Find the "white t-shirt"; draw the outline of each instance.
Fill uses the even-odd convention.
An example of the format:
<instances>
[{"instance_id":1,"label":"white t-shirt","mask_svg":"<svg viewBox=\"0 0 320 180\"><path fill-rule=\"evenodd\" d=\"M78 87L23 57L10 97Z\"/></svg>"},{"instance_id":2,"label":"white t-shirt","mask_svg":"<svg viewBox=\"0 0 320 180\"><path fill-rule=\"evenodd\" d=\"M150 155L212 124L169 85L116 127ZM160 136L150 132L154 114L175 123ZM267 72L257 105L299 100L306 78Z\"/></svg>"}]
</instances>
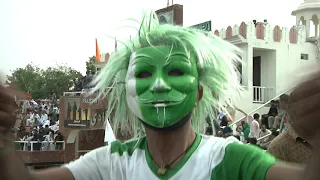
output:
<instances>
[{"instance_id":1,"label":"white t-shirt","mask_svg":"<svg viewBox=\"0 0 320 180\"><path fill-rule=\"evenodd\" d=\"M249 145L244 145L233 137L225 139L215 137L211 137L198 134L194 143L185 155L173 169L169 169L165 175L159 175L157 172L158 169L152 160L146 145L146 137L125 143L117 141L112 142L111 145L99 148L88 153L81 157L77 160L64 166L72 172L75 180L166 180L208 180L212 179L219 180L238 180L239 178L247 180L264 180L269 167L275 163L275 158L267 154L256 147Z\"/></svg>"},{"instance_id":2,"label":"white t-shirt","mask_svg":"<svg viewBox=\"0 0 320 180\"><path fill-rule=\"evenodd\" d=\"M252 138L256 138L258 139L259 137L260 129L258 121L257 121L254 119L251 124L250 127L250 132L249 137Z\"/></svg>"}]
</instances>

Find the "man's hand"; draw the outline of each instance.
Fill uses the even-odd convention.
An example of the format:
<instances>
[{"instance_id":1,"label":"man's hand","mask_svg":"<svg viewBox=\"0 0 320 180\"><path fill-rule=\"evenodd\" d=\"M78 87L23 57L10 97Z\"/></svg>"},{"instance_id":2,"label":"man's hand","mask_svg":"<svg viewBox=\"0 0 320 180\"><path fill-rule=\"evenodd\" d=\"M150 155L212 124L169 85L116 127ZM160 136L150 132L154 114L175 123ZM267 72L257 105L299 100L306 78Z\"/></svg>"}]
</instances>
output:
<instances>
[{"instance_id":1,"label":"man's hand","mask_svg":"<svg viewBox=\"0 0 320 180\"><path fill-rule=\"evenodd\" d=\"M314 146L320 146L320 109L319 111L320 105L320 66L318 66L313 73L308 76L304 82L297 86L297 87L290 95L289 106L290 122L300 136L306 140Z\"/></svg>"},{"instance_id":2,"label":"man's hand","mask_svg":"<svg viewBox=\"0 0 320 180\"><path fill-rule=\"evenodd\" d=\"M14 95L16 95L20 96L22 94L18 94L17 91L12 88L8 87L4 87L3 85L0 85L0 148L4 147L6 141L8 141L8 138L12 138L10 129L14 126L16 119L14 115L15 109L16 107L14 99Z\"/></svg>"}]
</instances>

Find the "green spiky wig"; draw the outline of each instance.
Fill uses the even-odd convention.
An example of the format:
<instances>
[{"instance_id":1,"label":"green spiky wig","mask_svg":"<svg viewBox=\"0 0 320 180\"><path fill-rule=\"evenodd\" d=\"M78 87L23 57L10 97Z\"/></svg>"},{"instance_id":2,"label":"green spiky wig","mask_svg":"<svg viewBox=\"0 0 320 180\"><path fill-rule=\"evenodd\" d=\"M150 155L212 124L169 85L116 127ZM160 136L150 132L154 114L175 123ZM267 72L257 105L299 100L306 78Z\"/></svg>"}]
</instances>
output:
<instances>
[{"instance_id":1,"label":"green spiky wig","mask_svg":"<svg viewBox=\"0 0 320 180\"><path fill-rule=\"evenodd\" d=\"M197 67L199 78L199 82L203 88L203 97L193 111L192 116L192 124L196 132L204 133L207 125L206 118L215 119L216 114L216 110L224 109L223 106L228 98L229 92L240 92L240 86L238 81L235 63L240 62L239 54L241 53L240 49L216 36L211 32L206 32L194 29L170 25L167 24L163 25L159 24L157 17L154 12L149 13L145 13L141 22L136 39L132 39L125 43L121 43L125 46L112 54L108 62L97 77L95 81L96 85L92 92L99 92L99 98L107 97L108 103L107 118L112 112L114 113L113 124L115 131L119 129L132 132L133 137L139 137L145 133L141 123L129 108L126 99L125 81L131 54L137 50L144 47L149 47L162 45L173 46L182 46L196 57Z\"/></svg>"}]
</instances>

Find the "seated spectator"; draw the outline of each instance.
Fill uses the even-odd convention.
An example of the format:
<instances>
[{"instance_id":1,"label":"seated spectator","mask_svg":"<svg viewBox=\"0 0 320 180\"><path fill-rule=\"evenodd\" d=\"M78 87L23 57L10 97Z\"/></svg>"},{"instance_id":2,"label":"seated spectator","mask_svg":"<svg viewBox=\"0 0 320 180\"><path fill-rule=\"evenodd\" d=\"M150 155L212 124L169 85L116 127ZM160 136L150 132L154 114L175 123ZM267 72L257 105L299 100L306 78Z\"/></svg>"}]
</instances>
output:
<instances>
[{"instance_id":1,"label":"seated spectator","mask_svg":"<svg viewBox=\"0 0 320 180\"><path fill-rule=\"evenodd\" d=\"M50 134L48 133L52 130L49 128L49 125L45 125L45 126L42 130L43 134L45 135Z\"/></svg>"},{"instance_id":2,"label":"seated spectator","mask_svg":"<svg viewBox=\"0 0 320 180\"><path fill-rule=\"evenodd\" d=\"M51 145L50 147L51 143L49 142L54 141L54 135L52 131L51 130L45 133L47 134L44 135L44 139L43 146L42 150L46 151L51 150Z\"/></svg>"},{"instance_id":3,"label":"seated spectator","mask_svg":"<svg viewBox=\"0 0 320 180\"><path fill-rule=\"evenodd\" d=\"M275 116L269 116L268 118L269 128L273 129L277 129L280 128L280 125L283 118L285 117L287 108L289 101L289 95L285 94L284 94L280 96L279 107L279 111L277 115Z\"/></svg>"},{"instance_id":4,"label":"seated spectator","mask_svg":"<svg viewBox=\"0 0 320 180\"><path fill-rule=\"evenodd\" d=\"M43 135L40 134L37 130L33 130L33 139L32 137L31 141L36 141L39 143L33 143L33 150L37 150L40 151L42 146L42 142L44 139Z\"/></svg>"},{"instance_id":5,"label":"seated spectator","mask_svg":"<svg viewBox=\"0 0 320 180\"><path fill-rule=\"evenodd\" d=\"M41 125L40 122L40 116L37 110L35 110L34 113L34 126L36 126L36 127Z\"/></svg>"},{"instance_id":6,"label":"seated spectator","mask_svg":"<svg viewBox=\"0 0 320 180\"><path fill-rule=\"evenodd\" d=\"M268 114L263 116L263 124L266 124L268 129L272 128L273 124L272 120L268 120L270 119L268 118L275 117L278 115L278 103L274 100L273 100L269 103L271 103L271 108L270 106Z\"/></svg>"},{"instance_id":7,"label":"seated spectator","mask_svg":"<svg viewBox=\"0 0 320 180\"><path fill-rule=\"evenodd\" d=\"M259 133L259 138L261 138L267 135L271 135L272 132L265 127L267 126L263 124ZM269 136L265 138L264 138L259 141L258 140L258 144L263 144L269 142L270 136Z\"/></svg>"},{"instance_id":8,"label":"seated spectator","mask_svg":"<svg viewBox=\"0 0 320 180\"><path fill-rule=\"evenodd\" d=\"M64 136L59 132L55 138L54 140L56 145L56 150L62 150L63 148L63 144L59 142L56 141L64 141Z\"/></svg>"},{"instance_id":9,"label":"seated spectator","mask_svg":"<svg viewBox=\"0 0 320 180\"><path fill-rule=\"evenodd\" d=\"M255 145L257 145L257 139L255 138L248 138L248 144Z\"/></svg>"},{"instance_id":10,"label":"seated spectator","mask_svg":"<svg viewBox=\"0 0 320 180\"><path fill-rule=\"evenodd\" d=\"M272 130L271 134L266 142L264 142L260 143L260 147L261 147L265 150L267 150L269 146L273 139L279 135L279 132L275 130Z\"/></svg>"},{"instance_id":11,"label":"seated spectator","mask_svg":"<svg viewBox=\"0 0 320 180\"><path fill-rule=\"evenodd\" d=\"M243 130L242 126L237 126L236 131L234 135L237 136L239 136L239 140L242 142L244 142L245 138L244 137L244 133L241 131Z\"/></svg>"},{"instance_id":12,"label":"seated spectator","mask_svg":"<svg viewBox=\"0 0 320 180\"><path fill-rule=\"evenodd\" d=\"M40 125L44 125L47 121L48 120L48 116L46 112L47 111L42 110L40 120Z\"/></svg>"},{"instance_id":13,"label":"seated spectator","mask_svg":"<svg viewBox=\"0 0 320 180\"><path fill-rule=\"evenodd\" d=\"M249 136L250 132L250 126L248 122L244 121L241 122L241 123L243 130L242 131L244 135L244 139L247 140Z\"/></svg>"},{"instance_id":14,"label":"seated spectator","mask_svg":"<svg viewBox=\"0 0 320 180\"><path fill-rule=\"evenodd\" d=\"M225 138L233 135L233 131L231 127L227 126L225 126L222 131L223 135L224 138L225 136Z\"/></svg>"},{"instance_id":15,"label":"seated spectator","mask_svg":"<svg viewBox=\"0 0 320 180\"><path fill-rule=\"evenodd\" d=\"M261 148L257 143L257 138L248 138L248 144L253 145L257 147Z\"/></svg>"},{"instance_id":16,"label":"seated spectator","mask_svg":"<svg viewBox=\"0 0 320 180\"><path fill-rule=\"evenodd\" d=\"M26 126L34 126L35 120L34 116L34 112L33 111L29 111L29 114L27 115Z\"/></svg>"},{"instance_id":17,"label":"seated spectator","mask_svg":"<svg viewBox=\"0 0 320 180\"><path fill-rule=\"evenodd\" d=\"M220 127L223 127L228 125L228 120L227 116L223 116L220 123Z\"/></svg>"}]
</instances>

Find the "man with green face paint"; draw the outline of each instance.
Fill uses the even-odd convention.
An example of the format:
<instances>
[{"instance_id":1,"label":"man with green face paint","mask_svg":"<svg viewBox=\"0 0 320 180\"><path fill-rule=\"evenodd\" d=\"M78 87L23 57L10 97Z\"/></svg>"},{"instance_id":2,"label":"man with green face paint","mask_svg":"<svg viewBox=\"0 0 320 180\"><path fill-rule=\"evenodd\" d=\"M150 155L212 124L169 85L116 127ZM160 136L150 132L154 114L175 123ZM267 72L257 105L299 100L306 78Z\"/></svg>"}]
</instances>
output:
<instances>
[{"instance_id":1,"label":"man with green face paint","mask_svg":"<svg viewBox=\"0 0 320 180\"><path fill-rule=\"evenodd\" d=\"M137 50L131 55L128 70L126 81L126 86L127 102L129 107L132 111L145 125L156 128L163 129L178 125L180 120L185 119L184 122L191 118L187 114L190 114L196 102L198 95L198 74L195 60L190 57L190 53L186 52L185 49L181 48L166 46L158 46L154 47L148 47ZM180 124L177 128L185 123ZM188 116L188 118L183 117Z\"/></svg>"},{"instance_id":2,"label":"man with green face paint","mask_svg":"<svg viewBox=\"0 0 320 180\"><path fill-rule=\"evenodd\" d=\"M318 166L316 162L312 162L305 172L299 167L294 168L288 165L280 165L276 162L275 158L255 147L241 144L238 140L232 137L225 139L203 135L201 133L205 132L207 124L206 119L214 119L216 111L224 111L223 107L228 95L227 91L239 92L239 86L234 64L239 61L238 54L241 50L210 33L169 25L160 25L153 12L149 17L145 16L141 24L138 34L138 38L129 42L110 57L109 61L96 80L97 85L92 92L99 91L101 96L107 96L109 105L107 117L114 112L114 129L129 130L133 133L134 139L124 143L116 141L107 146L99 148L88 153L79 159L62 167L38 172L29 173L17 159L14 153L9 153L4 157L0 152L0 166L9 169L1 172L3 179L18 180L25 179L40 180L45 179L54 180L58 179L65 180L169 180L294 180L319 179ZM12 114L9 110L4 111L0 106L0 118L5 111L7 119ZM0 92L0 97L5 99L4 94ZM13 170L19 168L18 174ZM307 103L306 107L314 107Z\"/></svg>"}]
</instances>

